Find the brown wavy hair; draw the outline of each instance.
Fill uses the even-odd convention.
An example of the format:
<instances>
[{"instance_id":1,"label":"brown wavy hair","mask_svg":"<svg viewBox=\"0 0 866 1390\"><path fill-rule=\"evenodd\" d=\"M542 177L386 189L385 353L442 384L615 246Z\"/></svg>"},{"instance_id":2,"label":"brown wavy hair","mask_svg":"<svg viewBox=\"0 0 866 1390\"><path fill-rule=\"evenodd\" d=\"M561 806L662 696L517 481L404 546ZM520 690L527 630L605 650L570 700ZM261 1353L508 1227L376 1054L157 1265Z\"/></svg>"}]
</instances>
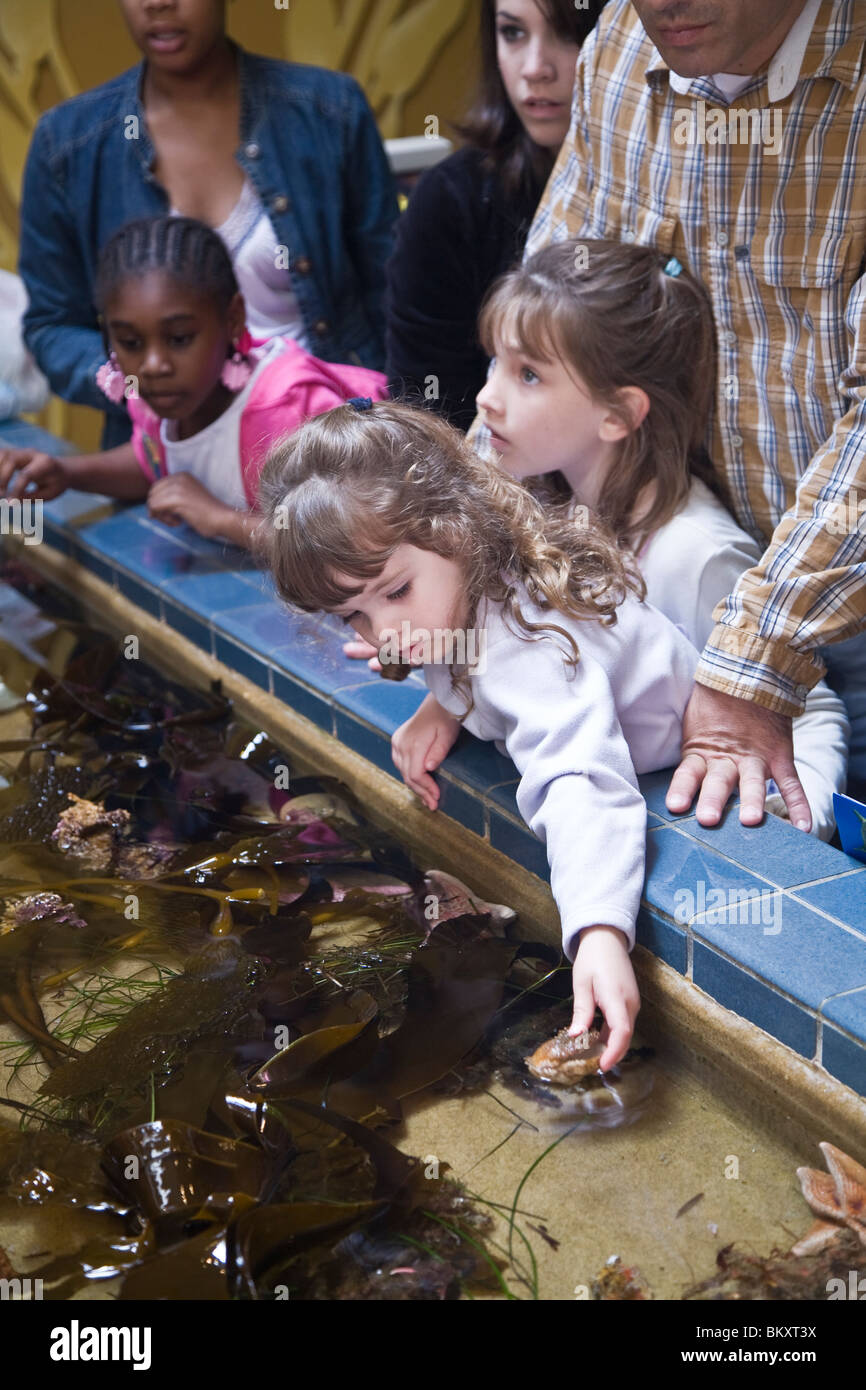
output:
<instances>
[{"instance_id":1,"label":"brown wavy hair","mask_svg":"<svg viewBox=\"0 0 866 1390\"><path fill-rule=\"evenodd\" d=\"M527 355L543 362L558 359L578 376L596 404L618 413L628 425L630 420L618 393L625 387L640 387L651 400L644 422L625 437L598 504L598 515L622 544L636 553L650 535L678 512L687 496L693 475L702 479L733 515L733 505L725 483L714 470L705 445L713 405L716 374L715 330L711 302L703 284L685 269L675 277L663 269L670 258L649 247L608 240L567 240L548 246L494 283L485 299L479 317L479 339L491 357L505 334ZM560 473L532 483L532 489L541 499L565 501L572 493ZM653 479L657 485L653 505L639 521L632 521L633 502L643 486Z\"/></svg>"},{"instance_id":2,"label":"brown wavy hair","mask_svg":"<svg viewBox=\"0 0 866 1390\"><path fill-rule=\"evenodd\" d=\"M461 432L428 411L397 402L379 402L362 412L346 404L310 420L271 450L260 477L258 500L263 519L255 546L273 574L279 594L290 607L307 612L331 610L348 601L381 572L397 547L405 543L456 561L462 570L468 604L466 626L472 627L482 597L501 605L514 630L531 641L549 632L564 636L573 654L563 657L572 667L580 657L574 637L554 622L532 622L521 613L519 595L521 584L532 602L576 619L615 623L617 608L630 590L643 598L644 582L622 555L614 539L602 526L575 527L563 510L546 511L521 483L487 466L471 449ZM452 665L452 683L469 695L466 668ZM337 582L336 569L359 583L348 587Z\"/></svg>"}]
</instances>

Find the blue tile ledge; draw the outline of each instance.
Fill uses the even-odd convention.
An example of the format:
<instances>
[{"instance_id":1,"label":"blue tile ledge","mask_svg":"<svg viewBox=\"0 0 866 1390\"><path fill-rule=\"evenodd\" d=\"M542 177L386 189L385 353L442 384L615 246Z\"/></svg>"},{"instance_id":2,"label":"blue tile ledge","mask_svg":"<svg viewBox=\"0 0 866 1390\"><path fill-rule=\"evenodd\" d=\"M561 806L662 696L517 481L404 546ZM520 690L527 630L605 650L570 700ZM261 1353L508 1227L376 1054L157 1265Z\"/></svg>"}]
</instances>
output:
<instances>
[{"instance_id":1,"label":"blue tile ledge","mask_svg":"<svg viewBox=\"0 0 866 1390\"><path fill-rule=\"evenodd\" d=\"M866 1097L866 866L771 815L758 827L744 829L732 802L719 828L703 828L693 815L675 816L663 804L671 772L657 772L639 779L648 806L647 873L637 941L716 999ZM390 752L390 734L422 701L426 690L419 674L399 685L384 681L341 653L341 636L331 618L293 617L280 608L267 577L257 571L246 554L202 539L184 527L171 529L149 519L145 506L123 506L92 495L69 493L44 507L44 545L60 550L210 654L216 654L395 778ZM542 879L549 878L542 845L522 823L515 803L518 771L491 746L463 733L439 773L444 813ZM0 441L24 445L29 427L16 421L14 432L0 422ZM46 448L51 437L40 432L37 447Z\"/></svg>"}]
</instances>

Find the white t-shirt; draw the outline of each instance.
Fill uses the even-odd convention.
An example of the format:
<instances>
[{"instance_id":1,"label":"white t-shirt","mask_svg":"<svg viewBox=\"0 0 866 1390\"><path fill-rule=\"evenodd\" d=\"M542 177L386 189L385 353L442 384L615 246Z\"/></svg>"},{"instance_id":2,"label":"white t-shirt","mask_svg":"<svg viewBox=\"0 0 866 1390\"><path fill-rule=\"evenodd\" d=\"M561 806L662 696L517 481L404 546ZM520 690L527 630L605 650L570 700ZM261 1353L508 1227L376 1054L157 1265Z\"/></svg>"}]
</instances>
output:
<instances>
[{"instance_id":1,"label":"white t-shirt","mask_svg":"<svg viewBox=\"0 0 866 1390\"><path fill-rule=\"evenodd\" d=\"M186 439L178 440L174 438L177 422L170 419L160 420L160 437L165 450L168 473L186 472L192 474L219 500L236 509L247 510L248 504L242 481L240 442L240 425L242 415L256 380L271 362L285 350L285 339L274 337L261 351L261 355L246 385L234 398L224 413L204 429Z\"/></svg>"},{"instance_id":2,"label":"white t-shirt","mask_svg":"<svg viewBox=\"0 0 866 1390\"><path fill-rule=\"evenodd\" d=\"M660 612L630 595L617 609L617 622L607 628L597 621L578 621L532 604L524 594L519 607L530 621L552 621L574 635L581 657L573 674L563 661L564 642L551 632L534 641L513 632L497 605L481 604L475 626L486 633L485 663L471 679L474 706L463 727L511 757L520 775L516 804L528 826L546 843L553 893L562 923L564 951L573 960L581 928L602 923L622 929L632 948L645 871L646 807L637 785L637 774L670 767L679 759L682 716L692 690L698 651ZM426 664L423 672L429 689L443 708L460 717L466 707L462 695L452 689L450 670L446 665Z\"/></svg>"},{"instance_id":3,"label":"white t-shirt","mask_svg":"<svg viewBox=\"0 0 866 1390\"><path fill-rule=\"evenodd\" d=\"M687 500L680 512L655 532L638 558L647 589L647 599L684 630L697 648L703 648L715 624L712 610L732 593L741 575L759 561L763 552L761 545L742 529L705 483L695 478ZM845 790L850 727L844 702L822 680L810 691L803 714L793 721L794 762L812 811L814 835L828 841L834 832L833 792ZM784 803L773 782L766 807L776 814L785 814Z\"/></svg>"}]
</instances>

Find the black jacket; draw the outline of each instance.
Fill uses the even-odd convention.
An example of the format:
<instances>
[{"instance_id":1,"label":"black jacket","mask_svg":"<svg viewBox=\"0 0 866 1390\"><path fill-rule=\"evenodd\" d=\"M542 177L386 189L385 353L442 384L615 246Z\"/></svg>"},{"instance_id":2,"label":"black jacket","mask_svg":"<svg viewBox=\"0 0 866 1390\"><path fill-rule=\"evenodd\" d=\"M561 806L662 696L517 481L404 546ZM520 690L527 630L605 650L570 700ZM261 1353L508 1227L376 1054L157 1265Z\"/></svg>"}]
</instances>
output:
<instances>
[{"instance_id":1,"label":"black jacket","mask_svg":"<svg viewBox=\"0 0 866 1390\"><path fill-rule=\"evenodd\" d=\"M507 198L497 174L482 170L483 152L467 145L426 172L420 180L398 225L395 248L386 266L386 369L391 393L436 410L465 432L476 414L475 398L487 379L488 358L477 341L476 324L482 300L492 281L519 261L538 197ZM431 396L436 387L428 378L438 378L438 399Z\"/></svg>"}]
</instances>

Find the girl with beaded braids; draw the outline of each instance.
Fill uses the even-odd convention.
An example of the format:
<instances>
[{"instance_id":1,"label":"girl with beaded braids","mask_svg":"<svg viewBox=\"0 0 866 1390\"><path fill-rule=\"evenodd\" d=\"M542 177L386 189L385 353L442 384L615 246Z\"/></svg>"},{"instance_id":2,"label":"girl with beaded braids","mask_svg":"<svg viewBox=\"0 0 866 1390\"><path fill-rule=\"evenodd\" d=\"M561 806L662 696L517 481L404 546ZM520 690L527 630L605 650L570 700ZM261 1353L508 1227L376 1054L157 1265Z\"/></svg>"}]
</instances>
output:
<instances>
[{"instance_id":1,"label":"girl with beaded braids","mask_svg":"<svg viewBox=\"0 0 866 1390\"><path fill-rule=\"evenodd\" d=\"M147 499L150 514L169 525L188 524L200 534L247 546L258 519L254 512L259 470L270 446L305 420L357 394L379 398L387 394L384 375L359 366L337 365L314 358L293 339L277 336L265 342L253 340L246 329L244 304L228 252L217 232L195 219L171 216L136 220L125 225L104 246L97 269L96 292L101 328L111 355L96 377L109 400L125 403L134 428L131 441L102 453L56 457L23 449L0 451L0 493L13 481L8 495L52 499L70 487L127 500Z\"/></svg>"},{"instance_id":2,"label":"girl with beaded braids","mask_svg":"<svg viewBox=\"0 0 866 1390\"><path fill-rule=\"evenodd\" d=\"M352 403L308 422L271 452L260 477L259 502L263 518L258 538L283 600L301 611L334 611L391 660L423 665L429 692L416 714L393 735L393 758L408 785L434 811L440 793L432 775L464 727L513 758L520 777L516 804L531 829L545 842L566 955L574 962L574 1034L589 1028L598 1005L608 1030L600 1067L613 1066L628 1049L639 1000L630 958L644 877L646 810L636 775L672 765L679 755L682 714L690 694L698 651L665 617L640 600L641 582L629 572L612 537L596 526L578 528L547 513L521 484L480 461L457 429L430 412L399 403Z\"/></svg>"}]
</instances>

